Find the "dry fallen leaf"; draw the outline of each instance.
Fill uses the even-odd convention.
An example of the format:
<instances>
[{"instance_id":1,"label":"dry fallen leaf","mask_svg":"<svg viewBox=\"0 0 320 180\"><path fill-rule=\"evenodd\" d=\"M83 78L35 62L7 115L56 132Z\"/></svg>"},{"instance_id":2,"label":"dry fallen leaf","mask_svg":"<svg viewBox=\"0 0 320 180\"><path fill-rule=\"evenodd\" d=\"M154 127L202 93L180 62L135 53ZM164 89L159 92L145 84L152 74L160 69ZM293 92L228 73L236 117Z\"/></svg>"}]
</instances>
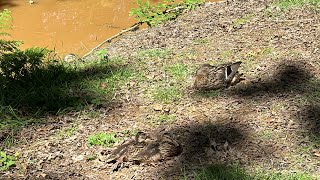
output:
<instances>
[{"instance_id":1,"label":"dry fallen leaf","mask_svg":"<svg viewBox=\"0 0 320 180\"><path fill-rule=\"evenodd\" d=\"M102 83L101 82L100 87L104 89L108 87L108 84L106 83Z\"/></svg>"},{"instance_id":2,"label":"dry fallen leaf","mask_svg":"<svg viewBox=\"0 0 320 180\"><path fill-rule=\"evenodd\" d=\"M320 157L320 151L315 151L314 154L315 156Z\"/></svg>"},{"instance_id":3,"label":"dry fallen leaf","mask_svg":"<svg viewBox=\"0 0 320 180\"><path fill-rule=\"evenodd\" d=\"M228 145L229 145L227 140L224 144L224 149L227 150L228 149Z\"/></svg>"},{"instance_id":4,"label":"dry fallen leaf","mask_svg":"<svg viewBox=\"0 0 320 180\"><path fill-rule=\"evenodd\" d=\"M136 85L136 81L133 81L133 80L129 82L130 87L132 87Z\"/></svg>"}]
</instances>

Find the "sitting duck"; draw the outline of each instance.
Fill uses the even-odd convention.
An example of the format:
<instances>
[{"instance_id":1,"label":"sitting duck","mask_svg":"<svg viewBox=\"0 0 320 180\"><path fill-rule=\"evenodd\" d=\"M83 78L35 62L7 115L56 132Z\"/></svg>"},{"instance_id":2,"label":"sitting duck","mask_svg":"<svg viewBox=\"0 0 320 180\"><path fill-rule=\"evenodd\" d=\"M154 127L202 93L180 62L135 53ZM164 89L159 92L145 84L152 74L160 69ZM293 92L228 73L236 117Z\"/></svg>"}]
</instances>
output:
<instances>
[{"instance_id":1,"label":"sitting duck","mask_svg":"<svg viewBox=\"0 0 320 180\"><path fill-rule=\"evenodd\" d=\"M130 140L119 146L110 154L106 161L108 163L118 163L116 164L127 162L131 162L134 164L149 163L166 160L181 154L183 149L180 143L176 140L174 138L170 133L164 133L155 138L150 137L147 133L139 132L134 139Z\"/></svg>"},{"instance_id":2,"label":"sitting duck","mask_svg":"<svg viewBox=\"0 0 320 180\"><path fill-rule=\"evenodd\" d=\"M241 77L244 74L239 74L238 70L242 62L239 61L239 62L223 64L217 66L213 66L209 64L203 64L196 72L194 86L197 90L213 90L227 88L236 84L243 80Z\"/></svg>"}]
</instances>

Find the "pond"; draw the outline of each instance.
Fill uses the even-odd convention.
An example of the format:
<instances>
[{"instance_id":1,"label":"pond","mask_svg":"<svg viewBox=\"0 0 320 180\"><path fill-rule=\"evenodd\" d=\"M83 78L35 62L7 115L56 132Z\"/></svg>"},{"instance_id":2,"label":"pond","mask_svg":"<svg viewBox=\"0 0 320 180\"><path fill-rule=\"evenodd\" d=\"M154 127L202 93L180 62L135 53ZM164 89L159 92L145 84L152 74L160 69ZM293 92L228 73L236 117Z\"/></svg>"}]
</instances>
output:
<instances>
[{"instance_id":1,"label":"pond","mask_svg":"<svg viewBox=\"0 0 320 180\"><path fill-rule=\"evenodd\" d=\"M134 18L129 16L129 12L133 7L137 7L136 0L34 0L34 4L30 4L28 0L0 0L0 9L8 9L12 12L13 20L13 30L9 32L14 40L20 40L24 42L22 49L33 46L44 47L51 49L55 49L58 54L63 55L70 53L74 53L79 55L83 55L101 42L124 29L129 27L137 22ZM152 3L157 3L159 0L151 0Z\"/></svg>"}]
</instances>

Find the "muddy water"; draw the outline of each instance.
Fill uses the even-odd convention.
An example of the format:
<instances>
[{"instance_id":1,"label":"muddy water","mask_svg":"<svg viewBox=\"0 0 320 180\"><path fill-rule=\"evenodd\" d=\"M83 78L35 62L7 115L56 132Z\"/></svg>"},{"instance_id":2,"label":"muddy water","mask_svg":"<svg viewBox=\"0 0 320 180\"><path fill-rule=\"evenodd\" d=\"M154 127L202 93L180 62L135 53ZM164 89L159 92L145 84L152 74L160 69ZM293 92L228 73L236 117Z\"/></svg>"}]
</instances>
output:
<instances>
[{"instance_id":1,"label":"muddy water","mask_svg":"<svg viewBox=\"0 0 320 180\"><path fill-rule=\"evenodd\" d=\"M24 43L21 48L25 48L34 46L47 47L50 49L55 49L58 54L63 55L69 53L74 53L82 55L106 39L116 34L121 30L130 26L136 22L133 17L129 17L129 12L131 8L136 7L135 0L34 0L35 3L30 5L28 0L0 0L0 9L8 8L12 13L13 19L13 29L10 33L15 40L22 40ZM159 0L150 1L155 3Z\"/></svg>"}]
</instances>

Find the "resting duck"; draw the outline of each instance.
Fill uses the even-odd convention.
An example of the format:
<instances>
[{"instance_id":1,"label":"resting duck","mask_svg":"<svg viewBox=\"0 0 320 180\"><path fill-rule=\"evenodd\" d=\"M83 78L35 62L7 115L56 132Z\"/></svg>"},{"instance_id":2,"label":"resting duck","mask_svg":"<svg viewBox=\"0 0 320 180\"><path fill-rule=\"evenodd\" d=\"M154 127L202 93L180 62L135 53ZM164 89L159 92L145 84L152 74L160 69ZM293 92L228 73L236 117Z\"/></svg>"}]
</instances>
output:
<instances>
[{"instance_id":1,"label":"resting duck","mask_svg":"<svg viewBox=\"0 0 320 180\"><path fill-rule=\"evenodd\" d=\"M180 154L183 150L181 144L177 141L168 133L164 133L153 140L148 134L141 132L136 135L134 139L117 147L108 157L107 163L115 163L132 162L135 164L146 163L160 161L169 159Z\"/></svg>"},{"instance_id":2,"label":"resting duck","mask_svg":"<svg viewBox=\"0 0 320 180\"><path fill-rule=\"evenodd\" d=\"M236 84L243 80L241 77L244 74L239 74L238 71L239 65L243 62L239 62L223 64L217 66L213 66L209 64L203 64L196 72L195 78L194 87L199 90L214 90L218 89L227 88Z\"/></svg>"}]
</instances>

